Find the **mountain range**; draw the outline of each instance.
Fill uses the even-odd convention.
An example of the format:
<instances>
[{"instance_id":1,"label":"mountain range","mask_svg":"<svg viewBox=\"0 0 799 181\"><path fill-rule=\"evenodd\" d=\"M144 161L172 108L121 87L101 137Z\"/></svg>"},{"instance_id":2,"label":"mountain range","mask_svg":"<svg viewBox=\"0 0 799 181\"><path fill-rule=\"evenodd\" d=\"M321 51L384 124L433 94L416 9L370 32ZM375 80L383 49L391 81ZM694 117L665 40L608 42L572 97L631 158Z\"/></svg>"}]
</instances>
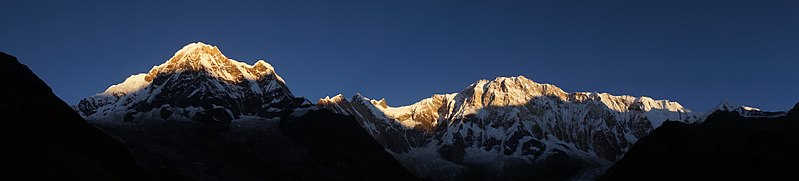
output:
<instances>
[{"instance_id":1,"label":"mountain range","mask_svg":"<svg viewBox=\"0 0 799 181\"><path fill-rule=\"evenodd\" d=\"M418 175L439 180L454 180L473 179L482 180L497 179L501 180L580 179L592 178L604 172L607 167L620 158L631 145L667 120L678 121L689 123L698 121L700 115L682 107L679 103L663 100L654 100L648 97L616 96L605 93L578 92L568 93L553 85L537 83L523 76L515 77L500 77L493 80L479 80L460 92L449 94L438 94L411 105L399 107L388 107L385 99L373 100L358 94L348 100L341 95L320 99L317 104L338 113L354 116L368 132L409 169Z\"/></svg>"},{"instance_id":2,"label":"mountain range","mask_svg":"<svg viewBox=\"0 0 799 181\"><path fill-rule=\"evenodd\" d=\"M95 165L91 167L112 169L103 178L116 178L136 173L143 178L162 178L202 180L591 180L595 179L616 180L689 179L701 174L701 166L720 167L710 174L720 175L733 168L710 164L735 155L759 151L746 150L717 155L701 145L714 145L713 140L728 138L732 132L710 131L732 129L747 133L723 143L749 140L748 144L719 146L751 148L757 145L752 139L763 137L757 126L744 126L776 123L764 130L781 129L777 136L784 142L767 142L763 144L797 143L789 131L795 130L796 109L784 112L768 112L724 102L707 113L694 112L673 101L653 99L649 97L590 92L567 92L554 85L534 81L524 76L498 77L492 80L478 80L457 93L437 94L407 106L389 106L386 99L374 100L360 94L347 98L341 94L318 99L315 103L293 94L273 66L261 59L252 65L227 58L218 47L198 42L186 45L165 62L144 73L133 75L115 85L70 107L55 97L46 85L22 65L5 66L11 72L22 71L26 76L6 82L36 82L36 91L21 93L16 89L3 89L3 97L20 94L34 96L45 95L56 114L43 115L47 121L30 121L26 114L6 114L21 124L42 122L54 128L63 123L54 120L72 120L71 124L82 125L74 131L93 136L67 139L96 140L112 148L84 147L72 152L90 155L103 164L126 165L120 168ZM22 109L34 102L3 102L2 106ZM770 150L788 156L795 146ZM682 152L663 152L660 145L682 149ZM764 162L796 165L790 156L787 162L778 162L776 158ZM78 165L86 164L49 159L41 161ZM690 166L680 166L680 155L685 163L698 162ZM679 145L685 140L692 143L687 148ZM117 150L112 153L95 153L101 150ZM670 153L703 153L707 155L672 154ZM679 175L680 168L693 169ZM751 173L764 173L769 170L758 170ZM709 176L700 178L733 178Z\"/></svg>"}]
</instances>

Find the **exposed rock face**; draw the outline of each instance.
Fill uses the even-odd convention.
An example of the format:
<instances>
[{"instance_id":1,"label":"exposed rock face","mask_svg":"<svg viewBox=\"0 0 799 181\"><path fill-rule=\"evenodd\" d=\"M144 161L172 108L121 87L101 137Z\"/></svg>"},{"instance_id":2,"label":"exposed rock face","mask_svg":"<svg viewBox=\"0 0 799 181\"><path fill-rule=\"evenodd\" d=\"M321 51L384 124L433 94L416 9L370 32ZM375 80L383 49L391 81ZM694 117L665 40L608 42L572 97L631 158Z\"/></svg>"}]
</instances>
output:
<instances>
[{"instance_id":1,"label":"exposed rock face","mask_svg":"<svg viewBox=\"0 0 799 181\"><path fill-rule=\"evenodd\" d=\"M353 115L369 133L408 168L420 176L441 180L455 179L502 180L594 178L621 156L635 141L667 120L697 121L698 117L675 102L656 100L646 97L617 96L601 93L568 93L553 85L536 83L522 76L507 78L503 76L492 81L484 80L478 81L459 93L435 95L412 105L400 107L389 107L384 100L371 100L360 95L347 100L340 95L332 98L328 97L319 100L318 105L339 113ZM545 169L560 168L555 171Z\"/></svg>"},{"instance_id":2,"label":"exposed rock face","mask_svg":"<svg viewBox=\"0 0 799 181\"><path fill-rule=\"evenodd\" d=\"M600 180L778 180L795 177L795 171L799 169L799 133L799 103L792 110L786 113L782 112L781 116L772 116L779 113L759 113L754 116L748 116L735 109L717 111L709 115L705 121L700 124L688 124L677 122L668 122L637 142L624 157L615 164L602 176Z\"/></svg>"},{"instance_id":3,"label":"exposed rock face","mask_svg":"<svg viewBox=\"0 0 799 181\"><path fill-rule=\"evenodd\" d=\"M103 93L81 100L76 109L85 117L92 119L122 119L126 121L132 121L139 119L163 118L167 120L191 120L225 125L242 116L276 117L297 104L301 104L304 100L295 98L286 86L282 78L276 74L273 67L262 60L251 66L225 57L217 47L200 43L193 43L184 47L165 63L155 67L147 73L140 74L131 76L122 83L110 87Z\"/></svg>"},{"instance_id":4,"label":"exposed rock face","mask_svg":"<svg viewBox=\"0 0 799 181\"><path fill-rule=\"evenodd\" d=\"M180 179L180 178L145 170L136 166L132 156L125 146L90 125L76 113L71 110L69 106L54 95L49 87L24 65L20 64L15 57L0 52L0 80L7 86L0 86L0 114L2 118L0 122L0 143L2 147L0 151L0 165L3 169L0 180L143 180Z\"/></svg>"}]
</instances>

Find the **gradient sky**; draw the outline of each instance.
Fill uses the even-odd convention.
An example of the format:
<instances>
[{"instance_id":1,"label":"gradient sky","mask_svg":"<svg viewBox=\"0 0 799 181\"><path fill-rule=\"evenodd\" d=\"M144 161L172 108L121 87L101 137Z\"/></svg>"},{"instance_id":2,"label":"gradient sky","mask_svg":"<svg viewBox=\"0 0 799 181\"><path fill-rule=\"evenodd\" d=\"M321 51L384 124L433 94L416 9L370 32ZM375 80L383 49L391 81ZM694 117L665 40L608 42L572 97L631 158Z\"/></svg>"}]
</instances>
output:
<instances>
[{"instance_id":1,"label":"gradient sky","mask_svg":"<svg viewBox=\"0 0 799 181\"><path fill-rule=\"evenodd\" d=\"M58 1L12 0L2 2L0 37L0 50L18 57L51 86L56 94L72 105L80 99L103 91L109 86L164 62L186 44L199 41L218 46L228 58L250 63L262 58L273 65L295 95L307 97L312 100L341 93L349 97L358 92L375 99L385 97L392 106L409 104L438 93L456 93L479 79L523 75L535 81L554 84L568 91L606 92L673 100L692 110L702 112L710 110L723 100L770 110L785 110L793 106L799 99L799 1L557 1L484 1L489 3L454 1L400 1L392 2L362 1L352 2L295 0L247 2L221 1Z\"/></svg>"}]
</instances>

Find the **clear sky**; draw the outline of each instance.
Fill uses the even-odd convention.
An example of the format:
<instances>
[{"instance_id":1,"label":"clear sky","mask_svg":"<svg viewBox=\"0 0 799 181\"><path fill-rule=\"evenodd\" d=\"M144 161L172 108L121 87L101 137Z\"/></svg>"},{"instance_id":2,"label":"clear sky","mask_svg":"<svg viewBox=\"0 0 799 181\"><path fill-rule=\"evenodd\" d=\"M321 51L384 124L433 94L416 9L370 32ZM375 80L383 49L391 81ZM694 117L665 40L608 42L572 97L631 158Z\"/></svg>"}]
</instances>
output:
<instances>
[{"instance_id":1,"label":"clear sky","mask_svg":"<svg viewBox=\"0 0 799 181\"><path fill-rule=\"evenodd\" d=\"M134 74L147 71L153 66L163 63L185 44L200 41L217 46L230 58L249 63L264 59L275 67L295 95L307 97L312 100L341 93L350 96L357 92L375 99L385 97L392 106L409 104L438 93L456 93L479 79L523 75L535 81L554 84L569 92L582 91L605 92L674 100L695 111L708 111L723 100L770 110L789 110L799 99L799 1L575 1L571 0L466 2L462 1L305 1L297 0L275 1L67 1L6 0L1 5L0 50L18 57L51 86L56 94L72 105L82 98L96 94Z\"/></svg>"}]
</instances>

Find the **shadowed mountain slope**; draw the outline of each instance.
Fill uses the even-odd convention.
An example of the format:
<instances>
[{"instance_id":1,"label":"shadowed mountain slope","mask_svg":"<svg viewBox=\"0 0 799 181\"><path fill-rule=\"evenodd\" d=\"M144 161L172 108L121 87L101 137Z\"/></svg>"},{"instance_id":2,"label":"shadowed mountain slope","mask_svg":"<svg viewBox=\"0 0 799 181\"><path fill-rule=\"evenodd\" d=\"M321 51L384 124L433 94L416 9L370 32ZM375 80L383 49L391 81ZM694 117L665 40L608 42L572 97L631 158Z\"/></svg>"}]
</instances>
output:
<instances>
[{"instance_id":1,"label":"shadowed mountain slope","mask_svg":"<svg viewBox=\"0 0 799 181\"><path fill-rule=\"evenodd\" d=\"M793 109L786 113L778 114L759 114L753 117L748 117L734 110L713 112L702 124L688 124L676 122L668 122L637 142L623 158L614 165L599 180L779 180L795 177L796 170L799 170L799 121L799 103Z\"/></svg>"},{"instance_id":2,"label":"shadowed mountain slope","mask_svg":"<svg viewBox=\"0 0 799 181\"><path fill-rule=\"evenodd\" d=\"M29 69L14 57L0 52L0 79L5 85L0 87L0 113L2 117L0 124L0 142L2 146L0 150L0 164L3 169L0 180L140 180L161 178L179 179L181 178L142 169L136 166L132 156L125 146L89 124L54 94L50 88Z\"/></svg>"}]
</instances>

